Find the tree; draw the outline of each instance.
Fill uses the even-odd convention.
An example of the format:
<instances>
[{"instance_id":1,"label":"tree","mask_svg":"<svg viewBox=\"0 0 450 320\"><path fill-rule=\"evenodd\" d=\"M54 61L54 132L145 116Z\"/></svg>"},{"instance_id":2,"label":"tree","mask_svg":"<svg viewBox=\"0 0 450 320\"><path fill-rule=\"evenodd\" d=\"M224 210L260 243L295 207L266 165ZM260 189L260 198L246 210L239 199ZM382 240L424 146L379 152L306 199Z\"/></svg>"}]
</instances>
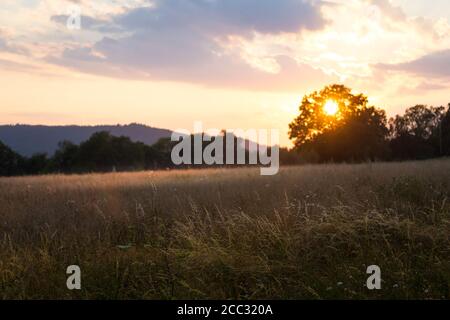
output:
<instances>
[{"instance_id":1,"label":"tree","mask_svg":"<svg viewBox=\"0 0 450 320\"><path fill-rule=\"evenodd\" d=\"M326 87L319 92L316 91L304 97L299 108L299 115L289 126L289 133L290 139L294 140L295 149L300 152L314 151L319 157L321 161L350 161L373 160L384 157L388 151L386 139L388 133L386 116L385 111L369 105L367 96L360 94L353 94L351 89L341 85L335 84Z\"/></svg>"},{"instance_id":2,"label":"tree","mask_svg":"<svg viewBox=\"0 0 450 320\"><path fill-rule=\"evenodd\" d=\"M417 105L407 109L403 116L397 115L396 117L389 120L390 144L392 151L392 156L396 159L425 159L441 155L442 129L441 124L443 124L445 107L429 107L425 105Z\"/></svg>"},{"instance_id":3,"label":"tree","mask_svg":"<svg viewBox=\"0 0 450 320\"><path fill-rule=\"evenodd\" d=\"M86 141L80 144L79 150L76 162L77 166L83 169L83 171L111 171L114 166L114 161L111 155L113 154L112 145L111 143L112 137L108 132L96 132Z\"/></svg>"},{"instance_id":4,"label":"tree","mask_svg":"<svg viewBox=\"0 0 450 320\"><path fill-rule=\"evenodd\" d=\"M164 168L168 168L173 166L172 160L171 159L171 155L172 149L176 144L176 142L172 141L171 142L171 138L161 138L150 148L152 148L151 152L149 149L149 155L157 157L156 158L156 163L157 161L159 167Z\"/></svg>"},{"instance_id":5,"label":"tree","mask_svg":"<svg viewBox=\"0 0 450 320\"><path fill-rule=\"evenodd\" d=\"M76 169L76 161L78 156L79 148L78 146L69 141L63 141L58 144L58 148L54 155L52 160L53 166L56 171L67 173L74 172Z\"/></svg>"},{"instance_id":6,"label":"tree","mask_svg":"<svg viewBox=\"0 0 450 320\"><path fill-rule=\"evenodd\" d=\"M38 153L36 154L35 154L29 158L25 159L24 164L24 170L27 175L37 175L47 173L50 171L50 162L48 158L46 153Z\"/></svg>"},{"instance_id":7,"label":"tree","mask_svg":"<svg viewBox=\"0 0 450 320\"><path fill-rule=\"evenodd\" d=\"M0 141L0 176L8 176L19 175L23 173L24 158L23 158L12 150L7 146Z\"/></svg>"},{"instance_id":8,"label":"tree","mask_svg":"<svg viewBox=\"0 0 450 320\"><path fill-rule=\"evenodd\" d=\"M442 155L450 156L450 102L448 105L447 111L443 114L439 130L439 144L441 156Z\"/></svg>"},{"instance_id":9,"label":"tree","mask_svg":"<svg viewBox=\"0 0 450 320\"><path fill-rule=\"evenodd\" d=\"M80 144L75 161L75 167L79 168L83 171L103 171L120 170L118 171L143 169L145 168L149 153L146 145L140 142L134 142L129 138L124 136L118 137L113 136L108 132L98 132L92 135L90 139Z\"/></svg>"},{"instance_id":10,"label":"tree","mask_svg":"<svg viewBox=\"0 0 450 320\"><path fill-rule=\"evenodd\" d=\"M408 134L413 135L421 139L426 140L432 136L439 124L445 111L444 107L429 107L425 105L417 105L407 109L403 116L398 115L394 118L389 119L391 135L395 138L403 134Z\"/></svg>"},{"instance_id":11,"label":"tree","mask_svg":"<svg viewBox=\"0 0 450 320\"><path fill-rule=\"evenodd\" d=\"M119 137L112 137L111 142L112 146L111 148L113 152L111 155L116 169L121 171L126 170L131 170L142 169L145 167L146 151L146 144L139 142L134 142L128 137L123 136Z\"/></svg>"}]
</instances>

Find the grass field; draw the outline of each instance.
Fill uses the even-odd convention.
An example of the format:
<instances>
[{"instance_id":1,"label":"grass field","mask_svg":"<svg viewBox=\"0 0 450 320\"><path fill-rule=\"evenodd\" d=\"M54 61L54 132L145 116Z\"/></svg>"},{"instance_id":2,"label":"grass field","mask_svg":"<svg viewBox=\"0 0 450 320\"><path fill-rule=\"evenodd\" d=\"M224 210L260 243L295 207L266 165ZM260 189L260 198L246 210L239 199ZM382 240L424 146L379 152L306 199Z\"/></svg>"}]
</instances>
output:
<instances>
[{"instance_id":1,"label":"grass field","mask_svg":"<svg viewBox=\"0 0 450 320\"><path fill-rule=\"evenodd\" d=\"M283 168L277 176L269 177L259 176L259 169L222 169L157 172L97 174L78 176L49 176L0 179L0 299L31 299L53 298L62 299L291 299L413 299L450 299L450 159L420 162L349 165L315 165ZM379 265L382 271L382 290L369 291L365 286L367 265ZM82 290L69 291L66 286L66 267L75 264L82 269Z\"/></svg>"}]
</instances>

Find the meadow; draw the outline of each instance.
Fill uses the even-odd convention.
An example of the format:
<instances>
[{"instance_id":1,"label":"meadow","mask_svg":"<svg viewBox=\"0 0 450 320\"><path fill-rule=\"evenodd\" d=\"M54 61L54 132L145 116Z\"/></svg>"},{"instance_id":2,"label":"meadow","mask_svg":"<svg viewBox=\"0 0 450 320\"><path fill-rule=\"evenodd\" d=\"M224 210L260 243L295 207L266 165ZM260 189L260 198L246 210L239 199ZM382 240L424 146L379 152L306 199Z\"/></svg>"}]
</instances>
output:
<instances>
[{"instance_id":1,"label":"meadow","mask_svg":"<svg viewBox=\"0 0 450 320\"><path fill-rule=\"evenodd\" d=\"M0 299L450 299L450 158L418 162L308 165L282 168L277 176L260 176L258 168L212 169L78 175L56 175L0 179ZM82 271L82 290L69 291L66 286L66 268L70 265L79 265ZM370 291L366 286L366 267L377 264L382 270L382 289Z\"/></svg>"}]
</instances>

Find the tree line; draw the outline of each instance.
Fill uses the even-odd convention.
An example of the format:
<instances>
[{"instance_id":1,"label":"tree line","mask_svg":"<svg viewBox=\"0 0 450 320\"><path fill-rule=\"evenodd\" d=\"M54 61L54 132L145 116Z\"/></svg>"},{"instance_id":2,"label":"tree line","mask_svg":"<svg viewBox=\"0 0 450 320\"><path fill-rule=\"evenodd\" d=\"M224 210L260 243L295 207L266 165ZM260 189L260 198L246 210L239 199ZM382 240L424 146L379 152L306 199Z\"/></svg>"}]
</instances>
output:
<instances>
[{"instance_id":1,"label":"tree line","mask_svg":"<svg viewBox=\"0 0 450 320\"><path fill-rule=\"evenodd\" d=\"M332 85L304 97L299 108L299 114L290 125L289 134L294 143L293 151L298 154L303 161L312 162L342 162L418 160L439 157L450 156L450 102L447 107L442 106L436 107L424 105L416 105L407 109L404 114L388 119L384 110L370 105L367 97L362 94L354 94L351 89L341 85ZM340 107L335 114L329 115L322 109L326 102L332 100Z\"/></svg>"},{"instance_id":2,"label":"tree line","mask_svg":"<svg viewBox=\"0 0 450 320\"><path fill-rule=\"evenodd\" d=\"M63 173L67 174L100 172L123 171L154 170L162 169L200 167L210 167L206 165L174 165L171 156L173 147L179 142L166 138L162 138L152 145L147 145L141 142L135 142L124 136L114 136L108 132L102 131L93 134L89 139L77 145L69 141L60 142L56 151L51 157L44 153L36 154L30 157L23 157L4 144L0 142L0 176L35 175L53 173ZM233 153L235 159L234 163L237 163L238 154L244 153L246 160L250 157L249 141L244 140L232 135L234 149ZM226 140L230 138L224 130L221 137L224 141L223 150L223 163L226 163ZM218 137L211 137L210 141L205 141L201 138L203 150ZM194 135L191 135L191 150L194 150ZM194 164L194 156L193 152L190 156ZM256 159L259 164L259 155L255 154Z\"/></svg>"},{"instance_id":3,"label":"tree line","mask_svg":"<svg viewBox=\"0 0 450 320\"><path fill-rule=\"evenodd\" d=\"M450 156L450 103L445 107L418 105L408 108L403 115L398 115L388 120L384 111L369 105L367 97L353 94L350 89L340 85L326 86L322 91L305 96L299 108L300 114L290 125L290 136L295 145L292 149L280 148L280 165L287 165L309 163L336 162L389 161L416 160ZM21 156L0 141L0 176L34 175L52 173L80 173L122 171L151 170L174 168L171 158L172 147L177 143L167 138L163 138L153 145L147 145L141 142L135 142L124 136L116 137L105 131L95 133L87 140L77 145L69 141L60 142L57 150L52 156L42 153L27 157ZM339 104L339 112L334 115L327 115L322 110L324 102L331 98ZM245 150L247 159L250 154ZM184 168L187 166L175 166ZM209 144L205 143L204 148Z\"/></svg>"},{"instance_id":4,"label":"tree line","mask_svg":"<svg viewBox=\"0 0 450 320\"><path fill-rule=\"evenodd\" d=\"M112 135L108 132L102 131L93 134L88 140L77 145L69 141L64 141L60 142L54 155L50 157L44 153L36 154L30 157L23 157L12 150L7 146L0 142L0 176L33 175L51 173L75 173L121 171L142 170L147 170L161 168L171 166L170 158L171 142L169 138L160 139L157 143L151 146L145 144L141 142L133 142L130 138L123 136L117 137Z\"/></svg>"}]
</instances>

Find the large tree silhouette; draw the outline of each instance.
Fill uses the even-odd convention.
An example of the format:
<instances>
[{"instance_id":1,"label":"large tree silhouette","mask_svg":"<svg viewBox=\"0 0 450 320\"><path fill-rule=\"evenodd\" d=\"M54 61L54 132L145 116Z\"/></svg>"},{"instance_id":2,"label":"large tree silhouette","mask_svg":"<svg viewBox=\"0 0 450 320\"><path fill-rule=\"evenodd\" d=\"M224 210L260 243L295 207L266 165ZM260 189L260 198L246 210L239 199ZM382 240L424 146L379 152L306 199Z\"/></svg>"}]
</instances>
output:
<instances>
[{"instance_id":1,"label":"large tree silhouette","mask_svg":"<svg viewBox=\"0 0 450 320\"><path fill-rule=\"evenodd\" d=\"M353 94L350 88L342 85L334 84L304 97L299 108L299 115L289 126L289 135L298 151L315 151L321 161L357 161L381 158L387 154L387 144L386 140L388 133L386 115L384 111L368 104L368 98L362 94ZM325 106L331 102L339 107L335 113L328 114Z\"/></svg>"}]
</instances>

